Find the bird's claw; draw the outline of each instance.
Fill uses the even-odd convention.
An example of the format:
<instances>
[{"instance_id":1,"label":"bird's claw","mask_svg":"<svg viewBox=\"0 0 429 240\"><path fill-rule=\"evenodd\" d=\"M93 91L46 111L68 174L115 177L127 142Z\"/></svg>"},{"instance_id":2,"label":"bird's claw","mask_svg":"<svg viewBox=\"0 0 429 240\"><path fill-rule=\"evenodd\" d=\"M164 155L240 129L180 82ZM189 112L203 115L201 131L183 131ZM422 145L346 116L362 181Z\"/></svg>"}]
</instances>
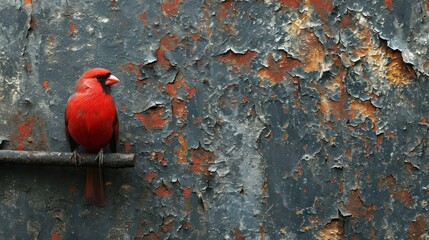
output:
<instances>
[{"instance_id":1,"label":"bird's claw","mask_svg":"<svg viewBox=\"0 0 429 240\"><path fill-rule=\"evenodd\" d=\"M80 166L82 162L82 158L75 149L72 153L72 154L69 160L76 166Z\"/></svg>"},{"instance_id":2,"label":"bird's claw","mask_svg":"<svg viewBox=\"0 0 429 240\"><path fill-rule=\"evenodd\" d=\"M96 159L98 161L99 167L100 169L103 165L104 161L104 156L103 149L104 148L100 149L99 153L97 154Z\"/></svg>"}]
</instances>

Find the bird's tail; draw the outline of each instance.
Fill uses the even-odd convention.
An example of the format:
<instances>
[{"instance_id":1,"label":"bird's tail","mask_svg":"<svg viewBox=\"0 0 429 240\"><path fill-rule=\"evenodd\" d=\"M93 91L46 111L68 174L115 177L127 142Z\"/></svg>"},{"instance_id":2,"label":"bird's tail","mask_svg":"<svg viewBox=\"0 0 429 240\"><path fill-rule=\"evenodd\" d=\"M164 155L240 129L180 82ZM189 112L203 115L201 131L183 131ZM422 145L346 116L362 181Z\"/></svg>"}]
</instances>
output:
<instances>
[{"instance_id":1,"label":"bird's tail","mask_svg":"<svg viewBox=\"0 0 429 240\"><path fill-rule=\"evenodd\" d=\"M95 203L96 205L100 207L104 205L105 198L104 185L104 180L102 171L101 167L89 167L88 166L85 186L84 199L85 204L91 204Z\"/></svg>"}]
</instances>

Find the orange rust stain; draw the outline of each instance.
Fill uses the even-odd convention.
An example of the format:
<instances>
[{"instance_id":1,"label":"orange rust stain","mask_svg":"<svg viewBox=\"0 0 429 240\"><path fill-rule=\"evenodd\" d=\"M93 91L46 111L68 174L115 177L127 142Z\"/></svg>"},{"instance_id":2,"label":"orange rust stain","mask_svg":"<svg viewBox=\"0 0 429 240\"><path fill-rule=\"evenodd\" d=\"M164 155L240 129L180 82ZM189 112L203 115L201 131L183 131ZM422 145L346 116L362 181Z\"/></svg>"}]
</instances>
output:
<instances>
[{"instance_id":1,"label":"orange rust stain","mask_svg":"<svg viewBox=\"0 0 429 240\"><path fill-rule=\"evenodd\" d=\"M160 46L165 50L172 50L176 49L179 43L179 41L178 37L174 34L172 35L165 35L165 36L161 38L160 42Z\"/></svg>"},{"instance_id":2,"label":"orange rust stain","mask_svg":"<svg viewBox=\"0 0 429 240\"><path fill-rule=\"evenodd\" d=\"M24 150L24 142L26 141L30 134L32 130L35 120L33 117L29 117L23 122L18 124L17 128L18 132L16 135L11 136L11 140L15 143L17 144L18 151L19 150Z\"/></svg>"},{"instance_id":3,"label":"orange rust stain","mask_svg":"<svg viewBox=\"0 0 429 240\"><path fill-rule=\"evenodd\" d=\"M411 65L404 62L400 51L392 49L388 47L386 42L384 40L382 43L382 50L386 51L386 55L389 63L386 65L387 69L387 78L389 83L395 85L406 85L410 83L412 79L416 79L416 74Z\"/></svg>"},{"instance_id":4,"label":"orange rust stain","mask_svg":"<svg viewBox=\"0 0 429 240\"><path fill-rule=\"evenodd\" d=\"M75 24L72 22L70 22L69 26L69 30L71 34L74 34L76 31Z\"/></svg>"},{"instance_id":5,"label":"orange rust stain","mask_svg":"<svg viewBox=\"0 0 429 240\"><path fill-rule=\"evenodd\" d=\"M184 229L188 230L189 229L192 227L192 224L184 220L183 220L180 222Z\"/></svg>"},{"instance_id":6,"label":"orange rust stain","mask_svg":"<svg viewBox=\"0 0 429 240\"><path fill-rule=\"evenodd\" d=\"M126 154L127 152L127 154L131 152L132 146L129 142L125 142L124 145L124 150Z\"/></svg>"},{"instance_id":7,"label":"orange rust stain","mask_svg":"<svg viewBox=\"0 0 429 240\"><path fill-rule=\"evenodd\" d=\"M285 51L281 51L280 53L281 57L278 61L275 61L273 56L270 52L267 57L268 66L269 67L260 69L258 72L259 77L263 80L268 79L271 83L272 87L273 86L281 82L286 79L286 72L291 70L300 65L301 63L299 60L293 59L287 56L286 52Z\"/></svg>"},{"instance_id":8,"label":"orange rust stain","mask_svg":"<svg viewBox=\"0 0 429 240\"><path fill-rule=\"evenodd\" d=\"M194 41L198 41L200 38L200 34L196 33L191 33L190 36Z\"/></svg>"},{"instance_id":9,"label":"orange rust stain","mask_svg":"<svg viewBox=\"0 0 429 240\"><path fill-rule=\"evenodd\" d=\"M225 18L229 15L229 12L231 8L233 2L232 0L228 0L224 2L222 2L219 6L219 7L217 11L217 18L218 20L223 22Z\"/></svg>"},{"instance_id":10,"label":"orange rust stain","mask_svg":"<svg viewBox=\"0 0 429 240\"><path fill-rule=\"evenodd\" d=\"M329 223L324 226L324 227L317 231L317 235L314 237L318 240L326 240L324 239L337 240L344 239L344 229L343 224L340 220L336 219L334 220L333 220Z\"/></svg>"},{"instance_id":11,"label":"orange rust stain","mask_svg":"<svg viewBox=\"0 0 429 240\"><path fill-rule=\"evenodd\" d=\"M159 67L168 69L172 66L171 65L169 61L165 56L165 51L175 50L174 49L178 47L179 41L179 40L176 35L172 34L174 35L166 35L160 39L160 45L159 49L156 50L157 60L157 64Z\"/></svg>"},{"instance_id":12,"label":"orange rust stain","mask_svg":"<svg viewBox=\"0 0 429 240\"><path fill-rule=\"evenodd\" d=\"M297 180L303 175L303 171L301 165L302 164L298 164L297 169L298 170L294 171L294 179Z\"/></svg>"},{"instance_id":13,"label":"orange rust stain","mask_svg":"<svg viewBox=\"0 0 429 240\"><path fill-rule=\"evenodd\" d=\"M46 91L50 90L49 89L49 84L48 80L43 80L43 82L42 83Z\"/></svg>"},{"instance_id":14,"label":"orange rust stain","mask_svg":"<svg viewBox=\"0 0 429 240\"><path fill-rule=\"evenodd\" d=\"M279 0L281 6L286 8L290 8L297 9L299 6L299 4L298 0Z\"/></svg>"},{"instance_id":15,"label":"orange rust stain","mask_svg":"<svg viewBox=\"0 0 429 240\"><path fill-rule=\"evenodd\" d=\"M179 143L180 144L182 148L181 149L177 148L174 149L174 153L178 156L178 160L177 164L182 165L182 164L186 164L187 162L188 147L187 142L183 134L178 133L177 135Z\"/></svg>"},{"instance_id":16,"label":"orange rust stain","mask_svg":"<svg viewBox=\"0 0 429 240\"><path fill-rule=\"evenodd\" d=\"M184 0L163 0L163 1L161 4L161 9L164 15L168 16L170 18L178 15L180 6L180 4L184 2Z\"/></svg>"},{"instance_id":17,"label":"orange rust stain","mask_svg":"<svg viewBox=\"0 0 429 240\"><path fill-rule=\"evenodd\" d=\"M187 102L176 98L172 100L172 108L173 116L177 118L179 118L185 121L186 119L187 121L188 111L186 107Z\"/></svg>"},{"instance_id":18,"label":"orange rust stain","mask_svg":"<svg viewBox=\"0 0 429 240\"><path fill-rule=\"evenodd\" d=\"M143 179L148 183L152 182L154 178L155 179L157 176L157 172L155 171L153 171L145 175Z\"/></svg>"},{"instance_id":19,"label":"orange rust stain","mask_svg":"<svg viewBox=\"0 0 429 240\"><path fill-rule=\"evenodd\" d=\"M156 49L157 61L157 65L163 68L169 69L171 66L170 62L169 61L165 56L165 52L161 48L157 50Z\"/></svg>"},{"instance_id":20,"label":"orange rust stain","mask_svg":"<svg viewBox=\"0 0 429 240\"><path fill-rule=\"evenodd\" d=\"M409 208L413 208L414 204L414 202L411 194L409 190L402 190L395 192L393 195L394 198L398 200L407 207Z\"/></svg>"},{"instance_id":21,"label":"orange rust stain","mask_svg":"<svg viewBox=\"0 0 429 240\"><path fill-rule=\"evenodd\" d=\"M51 240L61 240L62 239L60 234L56 233L51 233Z\"/></svg>"},{"instance_id":22,"label":"orange rust stain","mask_svg":"<svg viewBox=\"0 0 429 240\"><path fill-rule=\"evenodd\" d=\"M32 0L24 0L24 5L32 4Z\"/></svg>"},{"instance_id":23,"label":"orange rust stain","mask_svg":"<svg viewBox=\"0 0 429 240\"><path fill-rule=\"evenodd\" d=\"M173 229L174 225L175 219L174 217L170 215L171 216L169 216L165 218L163 223L162 223L161 227L164 232L169 232Z\"/></svg>"},{"instance_id":24,"label":"orange rust stain","mask_svg":"<svg viewBox=\"0 0 429 240\"><path fill-rule=\"evenodd\" d=\"M165 158L165 152L152 152L151 156L153 161L154 160L155 160L162 164L163 166L167 166L167 160Z\"/></svg>"},{"instance_id":25,"label":"orange rust stain","mask_svg":"<svg viewBox=\"0 0 429 240\"><path fill-rule=\"evenodd\" d=\"M144 26L148 26L147 15L147 11L144 11L141 15L140 13L140 17L139 17L142 22L143 22Z\"/></svg>"},{"instance_id":26,"label":"orange rust stain","mask_svg":"<svg viewBox=\"0 0 429 240\"><path fill-rule=\"evenodd\" d=\"M345 67L340 65L339 71L331 83L329 83L324 87L318 86L320 85L315 86L317 90L321 93L320 101L317 105L317 107L321 112L324 115L325 119L330 119L330 116L333 116L333 120L340 120L349 119L350 115L346 108L347 103L349 98L345 88L343 80L345 76L346 72ZM327 89L334 91L338 89L341 93L339 101L334 101L330 99L326 96Z\"/></svg>"},{"instance_id":27,"label":"orange rust stain","mask_svg":"<svg viewBox=\"0 0 429 240\"><path fill-rule=\"evenodd\" d=\"M163 184L156 189L155 192L158 197L167 198L171 197L173 195L173 191L172 189L168 187L163 183Z\"/></svg>"},{"instance_id":28,"label":"orange rust stain","mask_svg":"<svg viewBox=\"0 0 429 240\"><path fill-rule=\"evenodd\" d=\"M384 176L382 177L380 183L379 181L378 188L380 189L387 188L391 190L393 190L396 186L396 179L391 175L387 175L389 176Z\"/></svg>"},{"instance_id":29,"label":"orange rust stain","mask_svg":"<svg viewBox=\"0 0 429 240\"><path fill-rule=\"evenodd\" d=\"M331 0L312 0L310 1L314 8L319 14L320 17L326 20L327 20L328 15L333 11L333 7L332 2Z\"/></svg>"},{"instance_id":30,"label":"orange rust stain","mask_svg":"<svg viewBox=\"0 0 429 240\"><path fill-rule=\"evenodd\" d=\"M196 87L190 88L189 87L183 74L179 71L173 83L170 83L166 84L165 89L166 92L173 98L177 98L177 93L180 88L184 88L184 89L186 92L186 97L190 99L195 95L196 91Z\"/></svg>"},{"instance_id":31,"label":"orange rust stain","mask_svg":"<svg viewBox=\"0 0 429 240\"><path fill-rule=\"evenodd\" d=\"M429 0L427 0L425 1L426 5L425 3L426 7L426 10L429 11Z\"/></svg>"},{"instance_id":32,"label":"orange rust stain","mask_svg":"<svg viewBox=\"0 0 429 240\"><path fill-rule=\"evenodd\" d=\"M418 215L416 218L416 220L411 222L409 226L409 228L407 232L408 239L426 239L427 236L426 233L429 229L425 218L424 215Z\"/></svg>"},{"instance_id":33,"label":"orange rust stain","mask_svg":"<svg viewBox=\"0 0 429 240\"><path fill-rule=\"evenodd\" d=\"M350 110L349 111L352 118L355 119L359 117L366 117L370 119L373 123L377 124L379 121L376 115L376 111L377 111L376 107L368 100L369 101L364 101L358 100L356 99L351 102L349 106Z\"/></svg>"},{"instance_id":34,"label":"orange rust stain","mask_svg":"<svg viewBox=\"0 0 429 240\"><path fill-rule=\"evenodd\" d=\"M185 199L189 199L193 190L191 189L193 188L188 187L186 189L185 187L182 191L183 195Z\"/></svg>"},{"instance_id":35,"label":"orange rust stain","mask_svg":"<svg viewBox=\"0 0 429 240\"><path fill-rule=\"evenodd\" d=\"M408 175L411 175L415 170L414 166L410 163L409 162L405 162L404 168Z\"/></svg>"},{"instance_id":36,"label":"orange rust stain","mask_svg":"<svg viewBox=\"0 0 429 240\"><path fill-rule=\"evenodd\" d=\"M199 173L209 177L210 173L208 170L210 163L213 163L217 158L217 157L214 153L210 151L205 149L200 145L197 149L191 149L190 153L191 155L190 160L192 164L190 167L190 170L195 173Z\"/></svg>"},{"instance_id":37,"label":"orange rust stain","mask_svg":"<svg viewBox=\"0 0 429 240\"><path fill-rule=\"evenodd\" d=\"M257 53L253 51L246 51L246 53L242 54L237 54L230 50L228 52L219 56L218 55L218 60L225 62L228 66L232 66L234 71L234 72L238 72L239 70L248 72L252 69L250 65L253 59L256 57Z\"/></svg>"},{"instance_id":38,"label":"orange rust stain","mask_svg":"<svg viewBox=\"0 0 429 240\"><path fill-rule=\"evenodd\" d=\"M352 214L352 216L356 218L360 218L364 217L368 220L372 220L374 217L374 213L377 209L375 205L371 204L372 205L364 205L363 201L361 200L359 190L352 190L346 202L341 204L344 209L345 209Z\"/></svg>"},{"instance_id":39,"label":"orange rust stain","mask_svg":"<svg viewBox=\"0 0 429 240\"><path fill-rule=\"evenodd\" d=\"M137 120L138 118L144 126L148 131L151 131L155 129L161 129L169 123L170 119L169 117L165 118L164 119L163 115L165 111L164 107L158 107L154 108L151 108L142 113L135 113L134 116Z\"/></svg>"},{"instance_id":40,"label":"orange rust stain","mask_svg":"<svg viewBox=\"0 0 429 240\"><path fill-rule=\"evenodd\" d=\"M347 148L346 151L346 156L350 161L352 158L352 153L350 148Z\"/></svg>"},{"instance_id":41,"label":"orange rust stain","mask_svg":"<svg viewBox=\"0 0 429 240\"><path fill-rule=\"evenodd\" d=\"M234 240L245 240L245 238L242 234L239 228L235 228L234 231Z\"/></svg>"},{"instance_id":42,"label":"orange rust stain","mask_svg":"<svg viewBox=\"0 0 429 240\"><path fill-rule=\"evenodd\" d=\"M141 66L142 68L143 64L135 64L131 62L128 63L120 64L119 67L121 69L124 71L132 73L134 73L136 80L140 80L140 79L142 75L141 70Z\"/></svg>"},{"instance_id":43,"label":"orange rust stain","mask_svg":"<svg viewBox=\"0 0 429 240\"><path fill-rule=\"evenodd\" d=\"M384 0L384 4L385 6L388 10L392 10L393 8L393 0Z\"/></svg>"}]
</instances>

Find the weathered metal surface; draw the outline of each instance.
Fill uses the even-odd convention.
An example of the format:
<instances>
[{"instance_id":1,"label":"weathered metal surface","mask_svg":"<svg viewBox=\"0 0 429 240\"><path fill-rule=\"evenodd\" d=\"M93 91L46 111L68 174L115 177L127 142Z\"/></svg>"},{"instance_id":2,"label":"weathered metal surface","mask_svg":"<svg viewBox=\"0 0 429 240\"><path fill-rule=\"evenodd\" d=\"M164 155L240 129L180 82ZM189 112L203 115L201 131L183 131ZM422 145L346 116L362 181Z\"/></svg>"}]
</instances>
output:
<instances>
[{"instance_id":1,"label":"weathered metal surface","mask_svg":"<svg viewBox=\"0 0 429 240\"><path fill-rule=\"evenodd\" d=\"M0 104L0 139L3 149L68 151L63 129L64 108L76 80L86 68L100 66L109 69L123 81L113 88L121 123L120 152L136 154L137 161L135 169L106 170L106 206L102 208L82 205L83 170L60 168L1 167L0 172L0 235L7 239L288 239L416 239L428 237L429 166L427 162L429 69L428 58L428 1L297 0L229 1L164 0L160 1L6 1L0 7Z\"/></svg>"}]
</instances>

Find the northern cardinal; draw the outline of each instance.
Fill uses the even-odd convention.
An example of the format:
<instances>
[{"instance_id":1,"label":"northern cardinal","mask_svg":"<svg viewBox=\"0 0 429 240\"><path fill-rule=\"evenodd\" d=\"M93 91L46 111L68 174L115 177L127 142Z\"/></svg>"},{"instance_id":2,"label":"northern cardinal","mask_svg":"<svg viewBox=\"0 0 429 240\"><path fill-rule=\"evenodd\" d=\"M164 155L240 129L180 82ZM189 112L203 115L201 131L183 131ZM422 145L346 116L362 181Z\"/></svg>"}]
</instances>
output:
<instances>
[{"instance_id":1,"label":"northern cardinal","mask_svg":"<svg viewBox=\"0 0 429 240\"><path fill-rule=\"evenodd\" d=\"M103 206L105 197L104 190L104 184L101 167L103 159L103 148L109 145L112 152L116 152L116 144L118 140L119 128L117 113L114 101L111 95L111 86L119 82L118 78L111 74L109 70L98 68L94 68L84 72L76 84L75 92L69 99L66 107L65 116L65 131L75 161L80 160L80 156L77 153L77 147L82 146L86 153L98 153L96 160L100 162L100 167L88 167L84 195L84 203L91 204L95 202L97 206Z\"/></svg>"}]
</instances>

